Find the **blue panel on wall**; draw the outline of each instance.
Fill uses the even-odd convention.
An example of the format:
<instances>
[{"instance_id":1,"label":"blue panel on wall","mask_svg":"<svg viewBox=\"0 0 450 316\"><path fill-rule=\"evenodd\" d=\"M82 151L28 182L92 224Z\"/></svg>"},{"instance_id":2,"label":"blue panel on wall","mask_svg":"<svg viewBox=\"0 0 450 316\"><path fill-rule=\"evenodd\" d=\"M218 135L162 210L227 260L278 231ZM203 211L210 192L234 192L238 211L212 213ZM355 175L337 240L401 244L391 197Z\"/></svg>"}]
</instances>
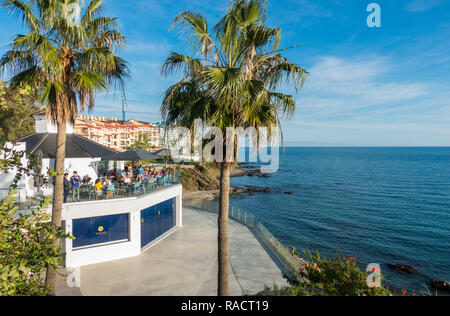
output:
<instances>
[{"instance_id":1,"label":"blue panel on wall","mask_svg":"<svg viewBox=\"0 0 450 316\"><path fill-rule=\"evenodd\" d=\"M113 240L123 240L128 239L128 214L122 214L110 218L110 239Z\"/></svg>"},{"instance_id":2,"label":"blue panel on wall","mask_svg":"<svg viewBox=\"0 0 450 316\"><path fill-rule=\"evenodd\" d=\"M73 230L72 235L77 238L73 241L73 247L80 247L84 246L89 245L92 239L92 225L91 218L85 218L83 219L79 219L73 220Z\"/></svg>"},{"instance_id":3,"label":"blue panel on wall","mask_svg":"<svg viewBox=\"0 0 450 316\"><path fill-rule=\"evenodd\" d=\"M73 248L82 247L128 239L128 214L121 214L117 215L114 215L73 220L73 235L76 239L73 242Z\"/></svg>"},{"instance_id":4,"label":"blue panel on wall","mask_svg":"<svg viewBox=\"0 0 450 316\"><path fill-rule=\"evenodd\" d=\"M162 235L163 233L163 203L156 205L156 237L158 237Z\"/></svg>"},{"instance_id":5,"label":"blue panel on wall","mask_svg":"<svg viewBox=\"0 0 450 316\"><path fill-rule=\"evenodd\" d=\"M149 218L148 229L148 242L150 242L157 238L156 231L156 222L157 224L156 216L156 207L154 206L150 208L152 209L151 210Z\"/></svg>"},{"instance_id":6,"label":"blue panel on wall","mask_svg":"<svg viewBox=\"0 0 450 316\"><path fill-rule=\"evenodd\" d=\"M175 227L177 225L176 218L176 198L173 198L172 201L172 220L171 224L172 223L171 227Z\"/></svg>"},{"instance_id":7,"label":"blue panel on wall","mask_svg":"<svg viewBox=\"0 0 450 316\"><path fill-rule=\"evenodd\" d=\"M141 247L145 247L145 246L165 233L176 225L176 216L175 207L176 199L174 198L161 203L141 211Z\"/></svg>"}]
</instances>

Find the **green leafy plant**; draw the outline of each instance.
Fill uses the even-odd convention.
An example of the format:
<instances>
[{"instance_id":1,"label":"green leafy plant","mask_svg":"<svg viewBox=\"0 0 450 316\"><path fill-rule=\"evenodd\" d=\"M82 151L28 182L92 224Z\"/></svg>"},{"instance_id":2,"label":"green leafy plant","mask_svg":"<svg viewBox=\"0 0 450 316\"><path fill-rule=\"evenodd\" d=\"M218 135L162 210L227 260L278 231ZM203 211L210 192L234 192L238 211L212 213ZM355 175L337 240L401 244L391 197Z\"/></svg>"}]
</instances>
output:
<instances>
[{"instance_id":1,"label":"green leafy plant","mask_svg":"<svg viewBox=\"0 0 450 316\"><path fill-rule=\"evenodd\" d=\"M283 289L273 288L266 288L263 294L273 296L393 296L394 294L387 288L383 286L374 286L370 287L367 285L368 273L361 270L358 266L355 258L348 258L339 256L334 259L323 257L317 251L315 255L310 252L305 252L305 256L307 260L303 260L295 250L291 251L301 264L299 270L290 276L285 276L291 286Z\"/></svg>"},{"instance_id":2,"label":"green leafy plant","mask_svg":"<svg viewBox=\"0 0 450 316\"><path fill-rule=\"evenodd\" d=\"M22 165L22 158L26 153L3 147L1 152L2 156L0 160L0 172L5 173L15 171L16 175L11 185L11 189L6 198L0 200L0 296L40 296L49 294L49 288L45 283L45 273L49 266L56 270L61 263L63 258L60 247L54 242L63 238L73 238L65 233L60 228L50 224L51 216L45 211L51 200L47 198L43 198L37 207L31 208L26 211L21 211L15 203L17 191L14 190L23 175L33 175L37 162L33 156L28 156L26 167Z\"/></svg>"},{"instance_id":3,"label":"green leafy plant","mask_svg":"<svg viewBox=\"0 0 450 316\"><path fill-rule=\"evenodd\" d=\"M14 206L16 191L10 191L8 197L0 201L0 295L5 296L36 296L47 295L49 290L45 283L45 272L48 266L52 266L55 270L62 262L61 248L54 246L53 241L57 239L69 237L59 228L55 227L49 223L51 216L44 211L51 201L44 198L36 209L29 209L27 213L20 212L18 207Z\"/></svg>"},{"instance_id":4,"label":"green leafy plant","mask_svg":"<svg viewBox=\"0 0 450 316\"><path fill-rule=\"evenodd\" d=\"M26 85L21 85L15 88L7 86L6 81L2 80L0 83L0 147L6 142L15 140L30 134L34 131L34 121L31 115L41 110L35 101L36 97L30 86ZM14 125L10 123L14 121Z\"/></svg>"}]
</instances>

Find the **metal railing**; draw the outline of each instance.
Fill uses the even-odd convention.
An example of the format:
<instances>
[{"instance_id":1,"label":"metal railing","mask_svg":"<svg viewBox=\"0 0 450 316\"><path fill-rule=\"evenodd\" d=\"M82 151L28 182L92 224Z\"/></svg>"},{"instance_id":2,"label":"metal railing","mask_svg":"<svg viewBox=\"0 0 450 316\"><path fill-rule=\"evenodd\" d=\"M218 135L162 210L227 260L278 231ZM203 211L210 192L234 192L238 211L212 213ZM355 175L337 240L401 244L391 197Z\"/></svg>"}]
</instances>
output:
<instances>
[{"instance_id":1,"label":"metal railing","mask_svg":"<svg viewBox=\"0 0 450 316\"><path fill-rule=\"evenodd\" d=\"M14 189L8 188L0 188L0 199L3 199L7 197L11 191L15 191L17 192L15 195L16 199L16 203L24 203L26 199L24 198L26 195L27 194L21 192L26 190L25 189L24 187L19 187Z\"/></svg>"},{"instance_id":2,"label":"metal railing","mask_svg":"<svg viewBox=\"0 0 450 316\"><path fill-rule=\"evenodd\" d=\"M292 276L298 271L301 266L301 264L290 252L288 248L281 243L278 239L274 237L268 229L252 214L236 207L230 206L229 211L229 218L234 220L248 227L270 252L274 255L281 265L283 272ZM197 201L188 200L183 202L183 206L192 208L201 211L206 211L218 214L218 201Z\"/></svg>"},{"instance_id":3,"label":"metal railing","mask_svg":"<svg viewBox=\"0 0 450 316\"><path fill-rule=\"evenodd\" d=\"M143 196L175 185L181 184L181 173L176 173L161 177L156 178L152 181L146 181L132 182L128 184L116 182L114 182L108 187L104 187L98 190L93 184L85 185L81 185L79 188L79 193L72 188L64 194L66 194L65 203L75 203L91 201L106 200L119 199Z\"/></svg>"}]
</instances>

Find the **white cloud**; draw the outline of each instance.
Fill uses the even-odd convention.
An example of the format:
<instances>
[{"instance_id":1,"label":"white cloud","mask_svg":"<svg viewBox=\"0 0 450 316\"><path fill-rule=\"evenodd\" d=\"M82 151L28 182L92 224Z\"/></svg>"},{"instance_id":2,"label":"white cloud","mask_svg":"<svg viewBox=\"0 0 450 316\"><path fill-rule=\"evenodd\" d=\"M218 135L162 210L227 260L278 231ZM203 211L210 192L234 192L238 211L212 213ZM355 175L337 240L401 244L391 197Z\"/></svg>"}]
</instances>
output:
<instances>
[{"instance_id":1,"label":"white cloud","mask_svg":"<svg viewBox=\"0 0 450 316\"><path fill-rule=\"evenodd\" d=\"M405 10L409 12L422 12L430 9L440 4L441 0L412 0L406 5Z\"/></svg>"},{"instance_id":2,"label":"white cloud","mask_svg":"<svg viewBox=\"0 0 450 316\"><path fill-rule=\"evenodd\" d=\"M299 99L300 115L337 116L348 115L352 112L358 111L363 112L375 112L387 107L392 108L403 107L411 100L426 96L430 85L422 82L405 82L386 79L397 70L387 59L375 56L362 58L347 59L330 56L326 56L318 59L310 70L311 75L305 87L304 95Z\"/></svg>"},{"instance_id":3,"label":"white cloud","mask_svg":"<svg viewBox=\"0 0 450 316\"><path fill-rule=\"evenodd\" d=\"M394 62L387 58L374 55L365 57L343 58L332 56L319 57L309 70L311 74L309 79L298 99L296 118L284 124L288 142L301 142L306 143L313 140L315 145L393 145L450 145L450 103L450 92L439 79L428 81L409 76L410 66L408 62Z\"/></svg>"}]
</instances>

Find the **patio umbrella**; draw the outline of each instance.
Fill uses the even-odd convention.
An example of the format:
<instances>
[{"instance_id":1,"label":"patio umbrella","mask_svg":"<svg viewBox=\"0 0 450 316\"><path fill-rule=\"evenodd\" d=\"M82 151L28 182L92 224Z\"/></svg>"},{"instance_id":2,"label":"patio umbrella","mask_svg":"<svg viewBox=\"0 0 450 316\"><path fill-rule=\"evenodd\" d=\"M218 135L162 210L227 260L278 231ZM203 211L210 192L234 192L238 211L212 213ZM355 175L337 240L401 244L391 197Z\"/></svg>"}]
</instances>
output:
<instances>
[{"instance_id":1,"label":"patio umbrella","mask_svg":"<svg viewBox=\"0 0 450 316\"><path fill-rule=\"evenodd\" d=\"M168 149L162 149L152 153L154 154L159 158L164 158L164 165L167 166L167 157L171 157L171 151Z\"/></svg>"},{"instance_id":2,"label":"patio umbrella","mask_svg":"<svg viewBox=\"0 0 450 316\"><path fill-rule=\"evenodd\" d=\"M153 154L154 154L160 158L167 157L171 157L171 151L168 149L162 149L152 153Z\"/></svg>"},{"instance_id":3,"label":"patio umbrella","mask_svg":"<svg viewBox=\"0 0 450 316\"><path fill-rule=\"evenodd\" d=\"M102 160L113 161L136 161L153 159L157 159L159 158L156 154L143 150L138 149L134 149L128 151L115 154L108 156L103 157Z\"/></svg>"}]
</instances>

